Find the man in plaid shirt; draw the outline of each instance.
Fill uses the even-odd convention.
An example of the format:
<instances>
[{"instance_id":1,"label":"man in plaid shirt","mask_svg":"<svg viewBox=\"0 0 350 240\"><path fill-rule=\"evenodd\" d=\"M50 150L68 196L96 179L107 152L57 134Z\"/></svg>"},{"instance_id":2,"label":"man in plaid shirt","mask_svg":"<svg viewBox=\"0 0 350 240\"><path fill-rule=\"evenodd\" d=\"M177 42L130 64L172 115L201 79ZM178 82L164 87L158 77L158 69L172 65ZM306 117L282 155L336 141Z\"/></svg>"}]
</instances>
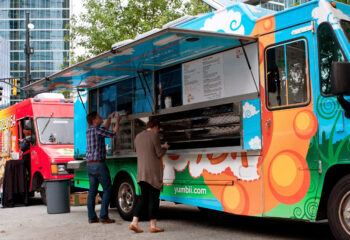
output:
<instances>
[{"instance_id":1,"label":"man in plaid shirt","mask_svg":"<svg viewBox=\"0 0 350 240\"><path fill-rule=\"evenodd\" d=\"M86 159L87 161L87 170L89 178L89 183L90 187L89 190L87 207L88 209L88 223L113 223L116 221L108 217L108 207L110 200L111 189L112 189L110 174L105 162L106 157L105 138L109 138L117 136L119 128L120 115L118 115L116 124L113 130L108 130L111 123L111 120L115 113L109 115L103 127L100 127L104 121L97 112L91 112L86 117L89 127L86 133L87 141ZM101 184L103 188L103 194L101 207L100 218L97 217L95 210L95 200L97 193L99 184Z\"/></svg>"}]
</instances>

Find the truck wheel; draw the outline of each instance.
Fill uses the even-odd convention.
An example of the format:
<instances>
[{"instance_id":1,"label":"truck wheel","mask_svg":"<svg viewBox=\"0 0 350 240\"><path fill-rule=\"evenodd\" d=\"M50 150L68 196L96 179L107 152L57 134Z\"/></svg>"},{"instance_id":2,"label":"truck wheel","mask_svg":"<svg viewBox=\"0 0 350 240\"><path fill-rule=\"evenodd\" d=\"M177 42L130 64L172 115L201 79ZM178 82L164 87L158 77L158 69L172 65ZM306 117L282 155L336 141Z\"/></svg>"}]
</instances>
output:
<instances>
[{"instance_id":1,"label":"truck wheel","mask_svg":"<svg viewBox=\"0 0 350 240\"><path fill-rule=\"evenodd\" d=\"M41 199L44 205L47 205L46 192L45 188L43 187L41 187L39 191L41 196Z\"/></svg>"},{"instance_id":2,"label":"truck wheel","mask_svg":"<svg viewBox=\"0 0 350 240\"><path fill-rule=\"evenodd\" d=\"M136 198L135 189L133 182L130 177L124 177L119 180L117 180L116 191L115 190L116 202L117 208L120 215L123 219L129 221L132 219L135 206L136 202Z\"/></svg>"},{"instance_id":3,"label":"truck wheel","mask_svg":"<svg viewBox=\"0 0 350 240\"><path fill-rule=\"evenodd\" d=\"M334 187L331 192L328 201L327 211L330 228L333 234L337 240L343 240L350 239L350 175L347 175L340 180Z\"/></svg>"}]
</instances>

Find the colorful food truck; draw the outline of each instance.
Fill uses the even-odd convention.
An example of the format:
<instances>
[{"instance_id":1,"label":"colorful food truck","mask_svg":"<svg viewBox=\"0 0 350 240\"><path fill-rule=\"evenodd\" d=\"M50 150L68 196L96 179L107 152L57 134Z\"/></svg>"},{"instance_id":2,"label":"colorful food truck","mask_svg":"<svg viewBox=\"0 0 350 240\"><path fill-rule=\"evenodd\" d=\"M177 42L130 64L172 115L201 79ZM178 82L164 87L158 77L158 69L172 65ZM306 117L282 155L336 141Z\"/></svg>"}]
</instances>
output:
<instances>
[{"instance_id":1,"label":"colorful food truck","mask_svg":"<svg viewBox=\"0 0 350 240\"><path fill-rule=\"evenodd\" d=\"M156 116L162 123L161 139L172 147L162 159L164 167L164 188L160 199L241 215L260 217L275 217L314 221L328 218L331 229L338 239L350 239L350 133L349 106L346 95L350 94L348 74L350 54L350 6L336 2L320 0L307 3L281 12L275 12L241 3L201 16L187 16L139 36L135 39L114 44L109 51L71 67L26 87L31 90L38 91L62 88L78 89L75 103L74 156L76 160L75 186L88 188L88 178L83 164L86 148L85 134L87 127L85 116L88 111L98 111L103 118L113 111L125 111L127 115L121 123L118 139L106 140L108 156L107 162L114 185L114 197L111 205L116 205L123 218L130 219L135 205L135 197L140 191L136 181L137 166L133 143L136 134L144 129L149 116Z\"/></svg>"},{"instance_id":2,"label":"colorful food truck","mask_svg":"<svg viewBox=\"0 0 350 240\"><path fill-rule=\"evenodd\" d=\"M62 94L46 93L37 95L35 98L30 98L0 111L0 189L2 189L5 168L7 160L13 160L22 159L23 155L19 145L20 139L25 139L24 133L24 129L30 130L31 136L27 136L27 140L31 143L29 151L30 157L30 176L29 191L32 192L36 191L40 192L44 203L46 203L46 198L45 189L42 184L46 181L50 181L66 179L72 179L74 175L73 171L67 168L67 163L73 160L73 129L74 125L73 118L74 110L73 100L64 99Z\"/></svg>"}]
</instances>

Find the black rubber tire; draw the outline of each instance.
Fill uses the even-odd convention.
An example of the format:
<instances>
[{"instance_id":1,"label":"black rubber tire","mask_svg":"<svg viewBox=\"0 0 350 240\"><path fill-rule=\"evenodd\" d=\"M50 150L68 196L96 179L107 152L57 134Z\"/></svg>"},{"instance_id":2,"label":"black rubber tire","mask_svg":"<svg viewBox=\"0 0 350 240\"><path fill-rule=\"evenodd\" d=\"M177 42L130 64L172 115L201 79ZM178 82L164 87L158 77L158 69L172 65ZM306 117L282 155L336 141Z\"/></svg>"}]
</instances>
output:
<instances>
[{"instance_id":1,"label":"black rubber tire","mask_svg":"<svg viewBox=\"0 0 350 240\"><path fill-rule=\"evenodd\" d=\"M200 212L205 213L211 213L216 211L211 209L201 207L197 207L199 211L200 209Z\"/></svg>"},{"instance_id":2,"label":"black rubber tire","mask_svg":"<svg viewBox=\"0 0 350 240\"><path fill-rule=\"evenodd\" d=\"M339 180L332 190L329 197L327 207L328 220L330 228L334 236L338 240L350 240L350 221L345 222L344 215L344 209L347 202L350 203L350 174ZM350 210L346 216L350 217Z\"/></svg>"},{"instance_id":3,"label":"black rubber tire","mask_svg":"<svg viewBox=\"0 0 350 240\"><path fill-rule=\"evenodd\" d=\"M41 199L44 205L47 205L46 190L44 187L41 187L39 191L41 196Z\"/></svg>"},{"instance_id":4,"label":"black rubber tire","mask_svg":"<svg viewBox=\"0 0 350 240\"><path fill-rule=\"evenodd\" d=\"M125 176L125 177L116 180L117 182L114 195L117 209L120 215L123 219L128 221L132 220L133 215L136 204L136 195L135 188L134 184L132 180L129 176Z\"/></svg>"}]
</instances>

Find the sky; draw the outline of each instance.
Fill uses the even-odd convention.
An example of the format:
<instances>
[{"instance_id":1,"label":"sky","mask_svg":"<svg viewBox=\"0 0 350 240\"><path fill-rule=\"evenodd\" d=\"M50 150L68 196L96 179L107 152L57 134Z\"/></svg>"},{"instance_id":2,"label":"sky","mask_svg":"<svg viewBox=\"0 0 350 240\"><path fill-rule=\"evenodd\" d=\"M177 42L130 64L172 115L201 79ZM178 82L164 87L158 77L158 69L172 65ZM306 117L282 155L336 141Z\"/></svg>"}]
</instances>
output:
<instances>
[{"instance_id":1,"label":"sky","mask_svg":"<svg viewBox=\"0 0 350 240\"><path fill-rule=\"evenodd\" d=\"M72 9L72 16L73 14L76 15L80 15L80 14L83 10L83 3L82 5L83 0L71 0L72 6L71 11ZM75 50L74 51L77 56L83 54L85 50L83 47L78 47L80 48L75 48Z\"/></svg>"},{"instance_id":2,"label":"sky","mask_svg":"<svg viewBox=\"0 0 350 240\"><path fill-rule=\"evenodd\" d=\"M79 14L82 10L82 0L71 0L72 6L72 14L79 15Z\"/></svg>"}]
</instances>

